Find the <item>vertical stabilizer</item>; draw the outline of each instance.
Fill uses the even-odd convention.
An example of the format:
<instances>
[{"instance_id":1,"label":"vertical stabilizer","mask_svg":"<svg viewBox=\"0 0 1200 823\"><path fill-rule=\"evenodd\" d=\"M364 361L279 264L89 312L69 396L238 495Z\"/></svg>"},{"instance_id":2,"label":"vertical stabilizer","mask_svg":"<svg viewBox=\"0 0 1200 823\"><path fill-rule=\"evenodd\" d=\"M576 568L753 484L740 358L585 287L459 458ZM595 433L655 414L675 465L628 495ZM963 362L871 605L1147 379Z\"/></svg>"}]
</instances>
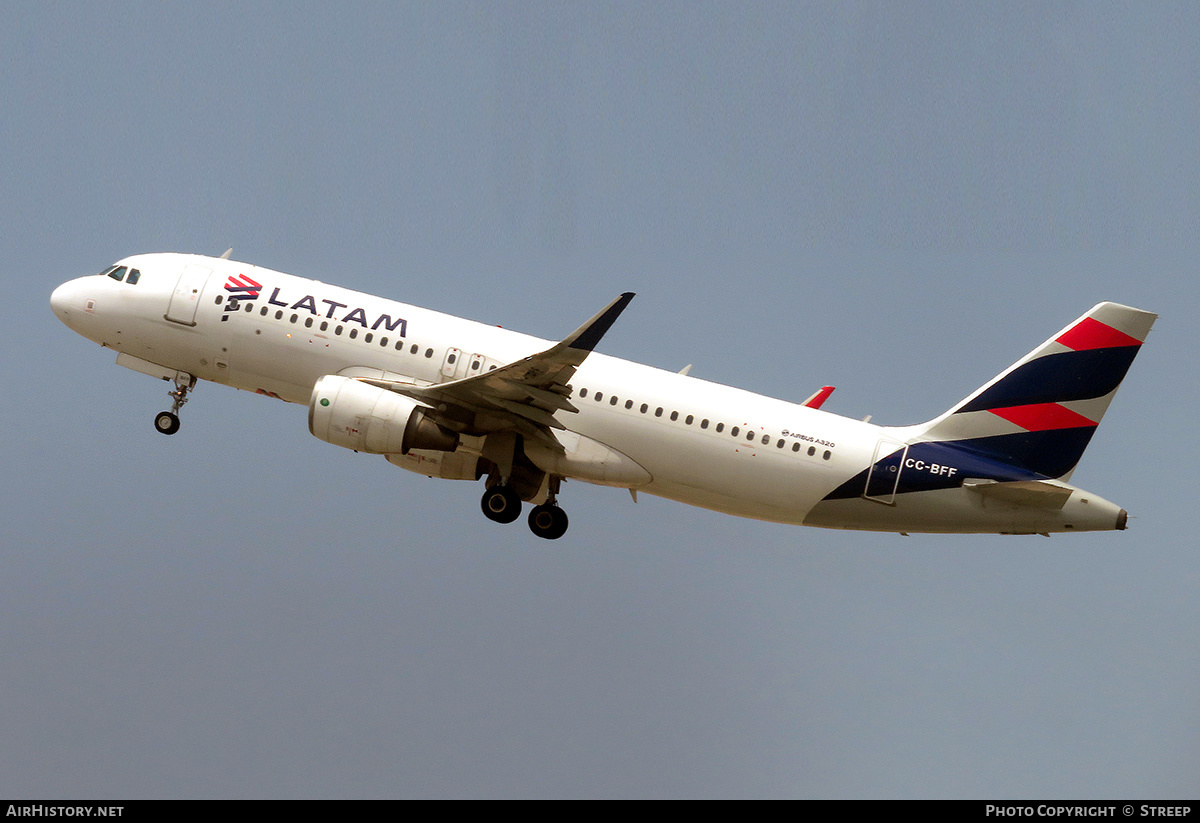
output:
<instances>
[{"instance_id":1,"label":"vertical stabilizer","mask_svg":"<svg viewBox=\"0 0 1200 823\"><path fill-rule=\"evenodd\" d=\"M919 428L913 442L938 441L975 452L1014 467L1052 478L1069 478L1158 315L1114 303L1100 303L947 412Z\"/></svg>"}]
</instances>

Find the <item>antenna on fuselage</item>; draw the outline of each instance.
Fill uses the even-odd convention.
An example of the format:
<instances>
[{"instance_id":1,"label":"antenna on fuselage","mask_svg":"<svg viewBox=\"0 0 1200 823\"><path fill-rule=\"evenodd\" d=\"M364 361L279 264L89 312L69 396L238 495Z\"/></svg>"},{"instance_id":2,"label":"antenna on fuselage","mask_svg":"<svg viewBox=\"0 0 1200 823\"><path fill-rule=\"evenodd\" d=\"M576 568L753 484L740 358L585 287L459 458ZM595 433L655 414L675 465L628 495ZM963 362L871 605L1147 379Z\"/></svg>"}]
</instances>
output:
<instances>
[{"instance_id":1,"label":"antenna on fuselage","mask_svg":"<svg viewBox=\"0 0 1200 823\"><path fill-rule=\"evenodd\" d=\"M219 259L229 259L233 251L233 247L229 247L224 253L220 255Z\"/></svg>"}]
</instances>

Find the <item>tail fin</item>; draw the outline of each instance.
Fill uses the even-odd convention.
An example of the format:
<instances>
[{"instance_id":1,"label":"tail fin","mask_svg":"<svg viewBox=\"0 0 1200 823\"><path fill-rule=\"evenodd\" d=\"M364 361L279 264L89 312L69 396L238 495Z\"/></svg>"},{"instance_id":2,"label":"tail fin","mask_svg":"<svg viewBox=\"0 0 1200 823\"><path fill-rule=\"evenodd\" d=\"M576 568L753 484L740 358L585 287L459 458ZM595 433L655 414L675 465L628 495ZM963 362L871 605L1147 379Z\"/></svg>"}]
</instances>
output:
<instances>
[{"instance_id":1,"label":"tail fin","mask_svg":"<svg viewBox=\"0 0 1200 823\"><path fill-rule=\"evenodd\" d=\"M1158 315L1109 302L1099 304L954 407L918 429L914 442L938 441L973 451L1004 463L1051 478L1068 480Z\"/></svg>"}]
</instances>

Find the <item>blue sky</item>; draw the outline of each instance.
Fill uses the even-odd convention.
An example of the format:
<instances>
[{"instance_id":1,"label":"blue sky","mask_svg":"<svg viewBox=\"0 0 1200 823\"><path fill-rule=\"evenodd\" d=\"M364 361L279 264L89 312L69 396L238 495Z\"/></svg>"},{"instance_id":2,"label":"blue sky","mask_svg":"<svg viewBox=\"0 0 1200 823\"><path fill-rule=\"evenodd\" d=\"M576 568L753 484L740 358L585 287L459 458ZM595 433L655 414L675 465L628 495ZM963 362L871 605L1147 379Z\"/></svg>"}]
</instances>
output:
<instances>
[{"instance_id":1,"label":"blue sky","mask_svg":"<svg viewBox=\"0 0 1200 823\"><path fill-rule=\"evenodd\" d=\"M10 288L3 327L5 384L0 660L0 793L29 797L542 796L1193 797L1200 786L1200 618L1193 490L1198 223L1197 7L1187 4L293 4L37 4L11 6L0 34L0 212ZM54 319L47 300L55 285L142 250L220 253L232 245L235 258L554 339L625 290L639 295L602 343L604 352L793 400L834 383L828 411L902 425L937 415L1101 299L1162 314L1073 480L1132 512L1129 532L1032 538L861 535L755 523L577 482L563 489L572 531L554 545L482 519L478 484L435 482L315 440L300 408L208 384L195 392L174 439L152 431L168 387L127 370Z\"/></svg>"}]
</instances>

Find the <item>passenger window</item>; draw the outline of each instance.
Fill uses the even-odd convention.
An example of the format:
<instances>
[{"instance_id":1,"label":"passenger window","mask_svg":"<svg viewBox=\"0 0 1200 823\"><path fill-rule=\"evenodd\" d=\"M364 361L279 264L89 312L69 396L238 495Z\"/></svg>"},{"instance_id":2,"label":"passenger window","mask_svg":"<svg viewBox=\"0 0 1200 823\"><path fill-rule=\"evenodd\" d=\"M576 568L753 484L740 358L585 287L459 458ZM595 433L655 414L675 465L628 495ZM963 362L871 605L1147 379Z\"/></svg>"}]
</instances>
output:
<instances>
[{"instance_id":1,"label":"passenger window","mask_svg":"<svg viewBox=\"0 0 1200 823\"><path fill-rule=\"evenodd\" d=\"M707 419L703 419L700 424L700 428L703 429L707 429L709 425L709 420Z\"/></svg>"},{"instance_id":2,"label":"passenger window","mask_svg":"<svg viewBox=\"0 0 1200 823\"><path fill-rule=\"evenodd\" d=\"M718 434L719 433L723 432L724 428L724 422L720 422L716 425L715 430Z\"/></svg>"},{"instance_id":3,"label":"passenger window","mask_svg":"<svg viewBox=\"0 0 1200 823\"><path fill-rule=\"evenodd\" d=\"M738 426L734 426L730 432L732 437L736 437L739 435L740 429Z\"/></svg>"},{"instance_id":4,"label":"passenger window","mask_svg":"<svg viewBox=\"0 0 1200 823\"><path fill-rule=\"evenodd\" d=\"M245 308L246 313L252 313L254 307L252 303L246 303Z\"/></svg>"},{"instance_id":5,"label":"passenger window","mask_svg":"<svg viewBox=\"0 0 1200 823\"><path fill-rule=\"evenodd\" d=\"M762 440L762 445L768 445L770 442L770 436L768 435L763 435Z\"/></svg>"},{"instance_id":6,"label":"passenger window","mask_svg":"<svg viewBox=\"0 0 1200 823\"><path fill-rule=\"evenodd\" d=\"M278 320L282 318L283 314L282 310L278 310L275 314L275 319Z\"/></svg>"},{"instance_id":7,"label":"passenger window","mask_svg":"<svg viewBox=\"0 0 1200 823\"><path fill-rule=\"evenodd\" d=\"M379 342L380 346L382 347L386 347L388 343L388 338L386 337L382 337Z\"/></svg>"},{"instance_id":8,"label":"passenger window","mask_svg":"<svg viewBox=\"0 0 1200 823\"><path fill-rule=\"evenodd\" d=\"M305 324L304 324L306 328L311 328L313 324L314 321L312 317L308 317L305 321Z\"/></svg>"},{"instance_id":9,"label":"passenger window","mask_svg":"<svg viewBox=\"0 0 1200 823\"><path fill-rule=\"evenodd\" d=\"M603 393L601 392L596 392L594 396L594 399L598 402L600 402L603 398Z\"/></svg>"},{"instance_id":10,"label":"passenger window","mask_svg":"<svg viewBox=\"0 0 1200 823\"><path fill-rule=\"evenodd\" d=\"M694 420L694 416L692 415L688 415L685 419L685 424L691 426Z\"/></svg>"},{"instance_id":11,"label":"passenger window","mask_svg":"<svg viewBox=\"0 0 1200 823\"><path fill-rule=\"evenodd\" d=\"M648 409L648 404L647 404L642 403L640 407L640 413L644 414L647 413Z\"/></svg>"},{"instance_id":12,"label":"passenger window","mask_svg":"<svg viewBox=\"0 0 1200 823\"><path fill-rule=\"evenodd\" d=\"M783 439L779 439L777 443L777 448L781 449L785 446L785 442Z\"/></svg>"},{"instance_id":13,"label":"passenger window","mask_svg":"<svg viewBox=\"0 0 1200 823\"><path fill-rule=\"evenodd\" d=\"M334 328L334 334L337 335L341 335L343 327L339 325Z\"/></svg>"},{"instance_id":14,"label":"passenger window","mask_svg":"<svg viewBox=\"0 0 1200 823\"><path fill-rule=\"evenodd\" d=\"M793 443L792 450L794 452L799 452L800 448L800 443L796 442L797 443Z\"/></svg>"},{"instance_id":15,"label":"passenger window","mask_svg":"<svg viewBox=\"0 0 1200 823\"><path fill-rule=\"evenodd\" d=\"M746 438L748 442L752 442L754 440L755 436L754 432L752 431L747 431L747 433Z\"/></svg>"},{"instance_id":16,"label":"passenger window","mask_svg":"<svg viewBox=\"0 0 1200 823\"><path fill-rule=\"evenodd\" d=\"M364 335L364 342L368 343L372 342L373 337L372 333L369 332Z\"/></svg>"},{"instance_id":17,"label":"passenger window","mask_svg":"<svg viewBox=\"0 0 1200 823\"><path fill-rule=\"evenodd\" d=\"M588 394L588 389L586 388L581 388L580 391L580 397L582 398L586 398Z\"/></svg>"},{"instance_id":18,"label":"passenger window","mask_svg":"<svg viewBox=\"0 0 1200 823\"><path fill-rule=\"evenodd\" d=\"M223 301L223 296L221 295L217 295L215 299L215 304L217 305L221 305Z\"/></svg>"},{"instance_id":19,"label":"passenger window","mask_svg":"<svg viewBox=\"0 0 1200 823\"><path fill-rule=\"evenodd\" d=\"M616 406L618 402L618 397L614 395L610 397L610 405L612 406Z\"/></svg>"},{"instance_id":20,"label":"passenger window","mask_svg":"<svg viewBox=\"0 0 1200 823\"><path fill-rule=\"evenodd\" d=\"M425 357L430 359L433 355L434 351L432 348L428 348L425 353Z\"/></svg>"},{"instance_id":21,"label":"passenger window","mask_svg":"<svg viewBox=\"0 0 1200 823\"><path fill-rule=\"evenodd\" d=\"M418 354L418 345L414 344L411 347L410 353L414 355Z\"/></svg>"},{"instance_id":22,"label":"passenger window","mask_svg":"<svg viewBox=\"0 0 1200 823\"><path fill-rule=\"evenodd\" d=\"M396 342L395 347L396 351L402 351L404 348L404 344L403 340L401 340Z\"/></svg>"},{"instance_id":23,"label":"passenger window","mask_svg":"<svg viewBox=\"0 0 1200 823\"><path fill-rule=\"evenodd\" d=\"M320 331L326 331L328 328L328 322L326 321L322 321L319 327Z\"/></svg>"},{"instance_id":24,"label":"passenger window","mask_svg":"<svg viewBox=\"0 0 1200 823\"><path fill-rule=\"evenodd\" d=\"M815 455L816 451L815 447L811 445L807 451L808 456L812 456Z\"/></svg>"},{"instance_id":25,"label":"passenger window","mask_svg":"<svg viewBox=\"0 0 1200 823\"><path fill-rule=\"evenodd\" d=\"M657 417L661 417L663 413L664 409L662 407L658 407L655 411L655 416Z\"/></svg>"},{"instance_id":26,"label":"passenger window","mask_svg":"<svg viewBox=\"0 0 1200 823\"><path fill-rule=\"evenodd\" d=\"M679 413L677 411L673 411L670 415L670 420L675 421L677 421L679 417Z\"/></svg>"},{"instance_id":27,"label":"passenger window","mask_svg":"<svg viewBox=\"0 0 1200 823\"><path fill-rule=\"evenodd\" d=\"M357 335L358 329L354 329L352 328L349 332L349 336L352 340L353 339L357 338Z\"/></svg>"},{"instance_id":28,"label":"passenger window","mask_svg":"<svg viewBox=\"0 0 1200 823\"><path fill-rule=\"evenodd\" d=\"M447 356L447 364L454 364L456 361L456 355L452 353Z\"/></svg>"},{"instance_id":29,"label":"passenger window","mask_svg":"<svg viewBox=\"0 0 1200 823\"><path fill-rule=\"evenodd\" d=\"M294 313L290 317L289 323L295 324L298 320L298 315Z\"/></svg>"},{"instance_id":30,"label":"passenger window","mask_svg":"<svg viewBox=\"0 0 1200 823\"><path fill-rule=\"evenodd\" d=\"M631 400L627 400L625 404L625 409L627 410L632 409L633 405L633 401Z\"/></svg>"},{"instance_id":31,"label":"passenger window","mask_svg":"<svg viewBox=\"0 0 1200 823\"><path fill-rule=\"evenodd\" d=\"M265 305L264 307L262 307L260 311L260 315L264 317L268 314L268 309Z\"/></svg>"},{"instance_id":32,"label":"passenger window","mask_svg":"<svg viewBox=\"0 0 1200 823\"><path fill-rule=\"evenodd\" d=\"M831 451L827 450L826 450L823 455L823 459L828 461L831 457Z\"/></svg>"}]
</instances>

